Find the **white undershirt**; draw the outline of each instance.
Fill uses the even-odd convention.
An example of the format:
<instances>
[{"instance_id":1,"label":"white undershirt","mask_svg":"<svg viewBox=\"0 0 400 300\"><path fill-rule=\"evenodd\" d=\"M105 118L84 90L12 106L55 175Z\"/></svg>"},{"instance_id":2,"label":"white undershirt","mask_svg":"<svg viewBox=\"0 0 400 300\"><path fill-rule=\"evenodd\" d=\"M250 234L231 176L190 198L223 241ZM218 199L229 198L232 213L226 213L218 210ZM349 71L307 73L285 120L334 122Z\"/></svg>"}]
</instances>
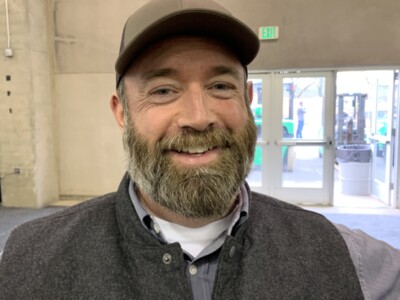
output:
<instances>
[{"instance_id":1,"label":"white undershirt","mask_svg":"<svg viewBox=\"0 0 400 300\"><path fill-rule=\"evenodd\" d=\"M195 258L205 248L209 245L221 235L226 233L230 227L235 217L236 209L229 215L222 219L198 228L191 228L172 223L154 216L152 216L153 220L159 228L167 242L170 243L179 242L183 250L190 254Z\"/></svg>"}]
</instances>

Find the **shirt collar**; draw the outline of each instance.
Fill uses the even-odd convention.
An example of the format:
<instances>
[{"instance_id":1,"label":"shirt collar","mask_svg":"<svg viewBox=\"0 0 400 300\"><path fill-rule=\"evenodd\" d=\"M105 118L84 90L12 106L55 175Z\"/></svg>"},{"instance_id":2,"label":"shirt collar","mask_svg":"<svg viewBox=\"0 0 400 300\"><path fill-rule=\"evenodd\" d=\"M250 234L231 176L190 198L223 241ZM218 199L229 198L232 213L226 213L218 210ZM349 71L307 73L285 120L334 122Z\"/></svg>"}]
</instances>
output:
<instances>
[{"instance_id":1,"label":"shirt collar","mask_svg":"<svg viewBox=\"0 0 400 300\"><path fill-rule=\"evenodd\" d=\"M229 230L230 235L234 229L234 231L247 219L249 210L249 196L246 188L244 183L242 183L239 188L239 193L238 193L240 209L240 213L237 213L231 226ZM130 181L128 189L131 200L139 218L145 227L150 230L154 230L150 215L149 214L140 203L139 199L134 187L134 183L131 179Z\"/></svg>"}]
</instances>

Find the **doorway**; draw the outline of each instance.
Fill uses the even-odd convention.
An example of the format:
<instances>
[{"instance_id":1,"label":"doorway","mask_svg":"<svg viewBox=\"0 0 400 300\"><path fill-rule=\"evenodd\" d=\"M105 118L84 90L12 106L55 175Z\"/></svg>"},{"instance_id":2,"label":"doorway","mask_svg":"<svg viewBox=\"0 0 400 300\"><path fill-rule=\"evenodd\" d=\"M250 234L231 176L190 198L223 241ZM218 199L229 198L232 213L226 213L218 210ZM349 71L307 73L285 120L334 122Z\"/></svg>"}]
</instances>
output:
<instances>
[{"instance_id":1,"label":"doorway","mask_svg":"<svg viewBox=\"0 0 400 300\"><path fill-rule=\"evenodd\" d=\"M398 181L397 177L400 172L398 149L400 139L398 129L400 108L399 103L399 70L378 71L286 72L277 72L249 75L249 79L253 82L253 101L251 106L258 131L258 137L253 166L247 180L254 191L273 196L288 202L300 205L329 205L349 207L396 207L396 197L399 193Z\"/></svg>"},{"instance_id":2,"label":"doorway","mask_svg":"<svg viewBox=\"0 0 400 300\"><path fill-rule=\"evenodd\" d=\"M291 203L305 205L330 205L332 200L334 151L333 144L333 114L328 113L334 111L334 83L333 72L297 73L284 73L250 74L249 78L253 83L253 101L251 106L258 131L258 138L253 166L252 170L247 179L253 190L279 198Z\"/></svg>"},{"instance_id":3,"label":"doorway","mask_svg":"<svg viewBox=\"0 0 400 300\"><path fill-rule=\"evenodd\" d=\"M396 177L399 167L397 161L398 154L396 144L398 133L396 129L398 122L398 109L399 97L398 70L381 70L377 71L337 71L337 88L335 134L336 151L335 170L334 205L350 207L396 207Z\"/></svg>"}]
</instances>

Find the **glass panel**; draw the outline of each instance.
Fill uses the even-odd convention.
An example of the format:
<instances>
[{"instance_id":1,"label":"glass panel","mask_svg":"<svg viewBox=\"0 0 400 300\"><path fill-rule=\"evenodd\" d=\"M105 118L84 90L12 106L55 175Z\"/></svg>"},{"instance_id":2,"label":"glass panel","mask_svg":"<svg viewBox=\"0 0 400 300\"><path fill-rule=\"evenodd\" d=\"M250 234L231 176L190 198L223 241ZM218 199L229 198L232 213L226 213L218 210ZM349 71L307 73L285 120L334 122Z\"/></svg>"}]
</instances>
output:
<instances>
[{"instance_id":1,"label":"glass panel","mask_svg":"<svg viewBox=\"0 0 400 300\"><path fill-rule=\"evenodd\" d=\"M325 91L325 78L321 77L297 77L292 78L284 78L283 83L282 120L282 137L285 139L291 138L302 139L321 139L323 136L324 99Z\"/></svg>"},{"instance_id":2,"label":"glass panel","mask_svg":"<svg viewBox=\"0 0 400 300\"><path fill-rule=\"evenodd\" d=\"M246 179L250 186L262 187L262 172L261 168L262 162L262 147L259 145L257 145L255 150L255 154L252 168L247 178Z\"/></svg>"},{"instance_id":3,"label":"glass panel","mask_svg":"<svg viewBox=\"0 0 400 300\"><path fill-rule=\"evenodd\" d=\"M257 138L259 142L262 138L262 79L250 79L253 83L253 100L251 106L257 128ZM255 151L252 169L251 170L247 178L247 182L248 182L250 186L262 186L262 167L261 169L262 163L262 146L257 144Z\"/></svg>"},{"instance_id":4,"label":"glass panel","mask_svg":"<svg viewBox=\"0 0 400 300\"><path fill-rule=\"evenodd\" d=\"M395 82L394 90L393 115L393 119L392 123L393 129L397 129L398 127L398 120L397 122L398 116L398 107L400 99L400 88L399 79L396 79ZM396 70L397 78L399 78L400 74L398 70L397 72Z\"/></svg>"},{"instance_id":5,"label":"glass panel","mask_svg":"<svg viewBox=\"0 0 400 300\"><path fill-rule=\"evenodd\" d=\"M379 181L383 183L386 181L387 166L386 161L386 152L387 148L385 143L374 142L373 144L374 150L374 158L373 162L374 166L374 179Z\"/></svg>"},{"instance_id":6,"label":"glass panel","mask_svg":"<svg viewBox=\"0 0 400 300\"><path fill-rule=\"evenodd\" d=\"M368 95L365 93L341 93L337 95L336 121L335 132L337 145L350 144L364 144L366 141L366 133L370 131L366 127L367 122L370 129L371 121L371 112L366 112L366 102Z\"/></svg>"},{"instance_id":7,"label":"glass panel","mask_svg":"<svg viewBox=\"0 0 400 300\"><path fill-rule=\"evenodd\" d=\"M293 82L293 78L284 78L283 83L283 92L282 123L282 139L294 138L294 125L293 106L295 94L295 86Z\"/></svg>"},{"instance_id":8,"label":"glass panel","mask_svg":"<svg viewBox=\"0 0 400 300\"><path fill-rule=\"evenodd\" d=\"M256 126L257 126L258 136L257 134L258 139L261 139L262 135L262 83L262 79L252 79L253 85L253 100L251 106L255 120Z\"/></svg>"},{"instance_id":9,"label":"glass panel","mask_svg":"<svg viewBox=\"0 0 400 300\"><path fill-rule=\"evenodd\" d=\"M323 139L324 129L323 125L324 119L325 77L289 77L283 79L282 124L282 135L283 139ZM282 187L291 188L322 188L323 182L323 147L315 146L282 146Z\"/></svg>"},{"instance_id":10,"label":"glass panel","mask_svg":"<svg viewBox=\"0 0 400 300\"><path fill-rule=\"evenodd\" d=\"M293 188L297 187L304 188L323 188L323 147L315 146L283 146L282 149L283 168L282 181L282 187Z\"/></svg>"},{"instance_id":11,"label":"glass panel","mask_svg":"<svg viewBox=\"0 0 400 300\"><path fill-rule=\"evenodd\" d=\"M393 71L351 71L347 72L338 72L337 81L337 93L338 95L336 113L337 118L335 131L336 133L336 145L349 144L362 144L369 143L370 137L380 138L385 137L390 138L387 131L390 111L393 95L392 89L393 75Z\"/></svg>"}]
</instances>

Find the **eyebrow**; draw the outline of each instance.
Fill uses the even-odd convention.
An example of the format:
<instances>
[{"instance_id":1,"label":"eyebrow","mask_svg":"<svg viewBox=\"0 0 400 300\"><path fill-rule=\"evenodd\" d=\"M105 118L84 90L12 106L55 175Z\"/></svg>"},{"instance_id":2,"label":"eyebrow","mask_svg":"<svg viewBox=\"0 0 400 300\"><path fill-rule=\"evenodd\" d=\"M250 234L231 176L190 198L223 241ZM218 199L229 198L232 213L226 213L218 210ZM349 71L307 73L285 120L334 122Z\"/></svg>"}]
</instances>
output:
<instances>
[{"instance_id":1,"label":"eyebrow","mask_svg":"<svg viewBox=\"0 0 400 300\"><path fill-rule=\"evenodd\" d=\"M222 75L229 75L233 77L239 81L241 77L239 71L236 69L228 66L220 65L222 66L217 66L212 68L210 72L210 74L212 77Z\"/></svg>"}]
</instances>

